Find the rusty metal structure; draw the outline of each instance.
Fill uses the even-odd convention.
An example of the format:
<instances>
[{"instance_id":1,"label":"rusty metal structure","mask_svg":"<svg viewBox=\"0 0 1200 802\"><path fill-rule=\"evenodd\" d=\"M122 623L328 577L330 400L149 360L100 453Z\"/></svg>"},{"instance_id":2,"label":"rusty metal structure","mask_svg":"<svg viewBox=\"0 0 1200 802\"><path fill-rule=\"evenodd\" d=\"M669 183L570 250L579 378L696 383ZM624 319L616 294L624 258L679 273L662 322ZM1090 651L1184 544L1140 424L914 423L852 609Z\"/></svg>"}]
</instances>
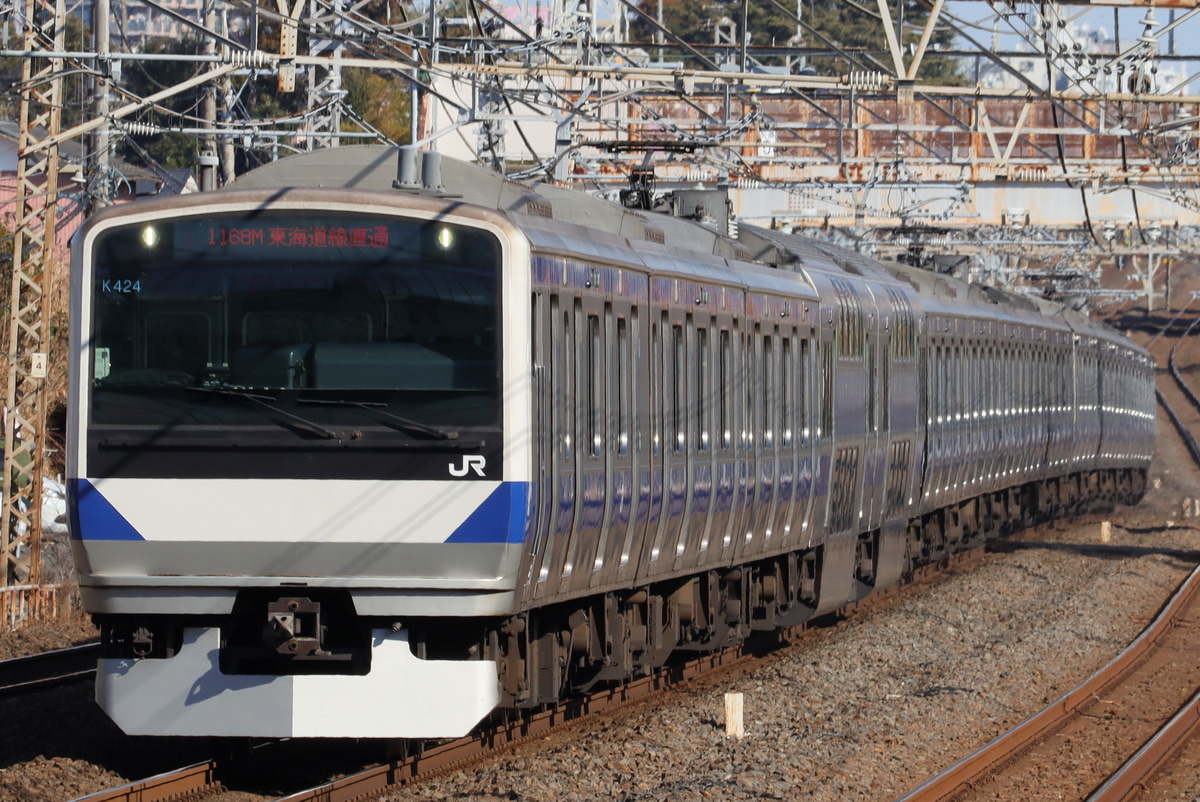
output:
<instances>
[{"instance_id":1,"label":"rusty metal structure","mask_svg":"<svg viewBox=\"0 0 1200 802\"><path fill-rule=\"evenodd\" d=\"M14 242L7 349L7 377L4 435L3 523L0 527L0 544L5 562L0 584L40 584L41 497L46 420L50 306L55 270L54 249L60 154L53 138L60 130L62 104L61 59L25 60L22 64ZM25 0L25 49L61 51L64 28L64 0Z\"/></svg>"}]
</instances>

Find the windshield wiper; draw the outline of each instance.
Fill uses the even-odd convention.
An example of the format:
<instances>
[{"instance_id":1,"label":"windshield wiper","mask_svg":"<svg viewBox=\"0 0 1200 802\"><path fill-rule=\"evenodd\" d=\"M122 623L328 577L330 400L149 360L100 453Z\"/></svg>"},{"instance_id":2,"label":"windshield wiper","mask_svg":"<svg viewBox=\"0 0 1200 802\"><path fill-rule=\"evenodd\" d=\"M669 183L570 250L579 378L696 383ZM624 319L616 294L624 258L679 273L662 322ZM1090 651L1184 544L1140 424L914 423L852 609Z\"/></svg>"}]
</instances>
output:
<instances>
[{"instance_id":1,"label":"windshield wiper","mask_svg":"<svg viewBox=\"0 0 1200 802\"><path fill-rule=\"evenodd\" d=\"M271 396L254 394L246 391L203 387L187 387L188 391L213 395L218 395L246 400L270 410L273 414L286 419L299 428L329 440L342 440L347 439L345 433L330 429L296 414L283 410L276 405L276 398Z\"/></svg>"},{"instance_id":2,"label":"windshield wiper","mask_svg":"<svg viewBox=\"0 0 1200 802\"><path fill-rule=\"evenodd\" d=\"M302 398L297 400L297 404L306 404L348 406L356 407L391 421L398 425L402 430L423 434L443 440L458 439L459 435L457 431L439 429L386 411L378 408L386 405L378 402L361 402L342 399L316 399Z\"/></svg>"}]
</instances>

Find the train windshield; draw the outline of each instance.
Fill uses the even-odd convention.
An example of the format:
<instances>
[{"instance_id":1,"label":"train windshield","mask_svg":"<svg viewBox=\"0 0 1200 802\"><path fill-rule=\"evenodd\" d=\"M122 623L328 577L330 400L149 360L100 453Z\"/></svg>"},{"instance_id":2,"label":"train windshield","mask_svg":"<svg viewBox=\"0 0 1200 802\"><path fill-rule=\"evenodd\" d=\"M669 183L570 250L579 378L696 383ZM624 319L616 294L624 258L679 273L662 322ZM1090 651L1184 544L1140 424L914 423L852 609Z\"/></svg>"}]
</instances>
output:
<instances>
[{"instance_id":1,"label":"train windshield","mask_svg":"<svg viewBox=\"0 0 1200 802\"><path fill-rule=\"evenodd\" d=\"M316 432L335 426L373 426L412 433L497 425L499 414L499 283L501 252L497 238L488 232L448 223L321 210L257 211L236 215L199 217L146 223L107 231L95 243L91 337L91 423L118 426L259 426L302 422Z\"/></svg>"}]
</instances>

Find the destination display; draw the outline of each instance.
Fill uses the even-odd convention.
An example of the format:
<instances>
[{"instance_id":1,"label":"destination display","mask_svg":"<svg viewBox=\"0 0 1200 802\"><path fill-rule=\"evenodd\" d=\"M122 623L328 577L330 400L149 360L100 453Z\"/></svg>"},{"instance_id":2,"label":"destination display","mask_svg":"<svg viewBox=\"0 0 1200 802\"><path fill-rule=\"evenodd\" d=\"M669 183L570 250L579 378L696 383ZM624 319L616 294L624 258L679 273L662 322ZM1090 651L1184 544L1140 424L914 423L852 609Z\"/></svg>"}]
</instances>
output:
<instances>
[{"instance_id":1,"label":"destination display","mask_svg":"<svg viewBox=\"0 0 1200 802\"><path fill-rule=\"evenodd\" d=\"M233 217L216 217L179 221L173 224L173 231L161 233L172 240L175 256L184 258L206 252L278 258L283 251L293 258L350 258L392 250L419 253L437 241L437 234L423 231L431 225L422 221L401 220L330 213L318 215L310 212L302 215L283 216L279 214Z\"/></svg>"},{"instance_id":2,"label":"destination display","mask_svg":"<svg viewBox=\"0 0 1200 802\"><path fill-rule=\"evenodd\" d=\"M207 230L207 244L211 246L230 248L266 246L280 248L318 249L350 247L388 248L391 242L391 233L385 225L362 226L330 225L315 224L308 226L286 226L208 225Z\"/></svg>"}]
</instances>

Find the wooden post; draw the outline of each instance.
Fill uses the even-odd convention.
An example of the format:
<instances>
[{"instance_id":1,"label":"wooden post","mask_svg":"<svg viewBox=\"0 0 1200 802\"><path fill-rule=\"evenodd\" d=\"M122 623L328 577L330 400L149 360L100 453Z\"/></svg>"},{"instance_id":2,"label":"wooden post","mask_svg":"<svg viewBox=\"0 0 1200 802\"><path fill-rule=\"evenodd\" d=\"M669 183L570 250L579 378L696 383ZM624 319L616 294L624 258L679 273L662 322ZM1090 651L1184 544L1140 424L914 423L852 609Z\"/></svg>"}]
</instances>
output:
<instances>
[{"instance_id":1,"label":"wooden post","mask_svg":"<svg viewBox=\"0 0 1200 802\"><path fill-rule=\"evenodd\" d=\"M726 732L727 736L743 738L745 734L743 719L743 693L726 693L724 697L725 702Z\"/></svg>"}]
</instances>

